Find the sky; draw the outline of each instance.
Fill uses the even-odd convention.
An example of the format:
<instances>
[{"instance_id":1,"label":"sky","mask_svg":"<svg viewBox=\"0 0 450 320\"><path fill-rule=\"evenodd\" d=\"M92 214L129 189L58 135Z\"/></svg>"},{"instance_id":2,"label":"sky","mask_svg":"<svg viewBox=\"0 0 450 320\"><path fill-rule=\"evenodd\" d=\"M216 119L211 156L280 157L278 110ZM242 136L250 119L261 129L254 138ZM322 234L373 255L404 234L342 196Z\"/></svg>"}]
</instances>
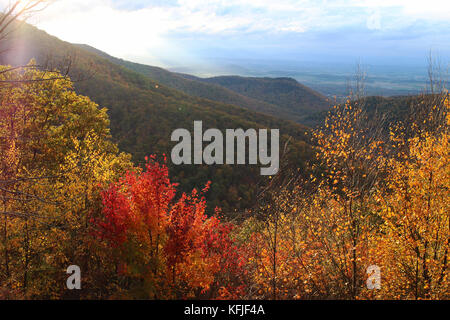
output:
<instances>
[{"instance_id":1,"label":"sky","mask_svg":"<svg viewBox=\"0 0 450 320\"><path fill-rule=\"evenodd\" d=\"M446 0L328 0L118 0L54 0L46 9L35 16L30 22L39 28L66 41L91 45L112 55L138 62L166 67L199 64L222 59L334 62L351 62L361 58L367 63L384 65L397 64L415 64L426 63L426 56L431 49L446 60L450 55L450 1ZM0 0L4 4L9 0Z\"/></svg>"}]
</instances>

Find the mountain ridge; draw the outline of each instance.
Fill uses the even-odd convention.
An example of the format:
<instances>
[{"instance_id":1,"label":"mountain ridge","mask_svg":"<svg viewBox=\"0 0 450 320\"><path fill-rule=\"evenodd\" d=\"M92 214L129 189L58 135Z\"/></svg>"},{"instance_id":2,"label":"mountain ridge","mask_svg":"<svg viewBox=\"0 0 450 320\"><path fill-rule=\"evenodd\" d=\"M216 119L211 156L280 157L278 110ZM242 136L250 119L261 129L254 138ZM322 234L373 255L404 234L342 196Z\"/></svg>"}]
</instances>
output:
<instances>
[{"instance_id":1,"label":"mountain ridge","mask_svg":"<svg viewBox=\"0 0 450 320\"><path fill-rule=\"evenodd\" d=\"M303 112L318 112L329 109L329 103L326 97L312 89L300 83L292 77L278 77L274 78L268 77L254 77L232 76L217 76L208 78L195 78L208 83L218 84L237 93L245 95L249 97L257 97L263 101L268 103L282 105L284 109L291 110L295 110L301 107Z\"/></svg>"},{"instance_id":2,"label":"mountain ridge","mask_svg":"<svg viewBox=\"0 0 450 320\"><path fill-rule=\"evenodd\" d=\"M114 57L104 52L86 44L75 44L76 46L97 54L112 62L144 75L162 84L190 95L239 106L254 111L260 112L280 118L306 124L303 120L312 114L329 109L330 105L326 97L310 88L299 83L294 78L250 78L238 76L222 76L210 78L201 78L191 75L172 72L162 68L133 62ZM239 90L235 85L227 86L223 79L231 80L244 79L251 84L253 90L249 93L244 90ZM283 86L289 87L290 92L283 92ZM268 92L273 89L272 94Z\"/></svg>"},{"instance_id":3,"label":"mountain ridge","mask_svg":"<svg viewBox=\"0 0 450 320\"><path fill-rule=\"evenodd\" d=\"M122 151L131 153L136 164L144 163L144 157L153 154L161 155L168 154L175 143L170 141L171 134L175 129L182 128L192 129L194 120L202 120L205 128L216 128L223 130L230 128L254 129L267 128L280 129L281 141L283 145L290 137L289 160L296 168L306 168L306 162L310 160L313 154L306 135L307 128L292 121L285 120L230 104L226 104L203 98L192 96L166 86L143 75L127 68L113 63L98 55L59 39L29 25L23 25L14 38L2 44L10 49L9 54L0 55L0 64L25 65L34 57L38 64L45 64L50 55L55 65L60 65L67 55L74 57L71 67L70 75L89 75L83 80L73 82L77 93L87 96L99 105L108 109L112 137ZM175 182L180 183L185 192L201 188L209 181L213 181L208 197L212 209L216 206L222 207L225 211L242 210L252 206L257 189L262 180L258 166L171 166L170 169Z\"/></svg>"}]
</instances>

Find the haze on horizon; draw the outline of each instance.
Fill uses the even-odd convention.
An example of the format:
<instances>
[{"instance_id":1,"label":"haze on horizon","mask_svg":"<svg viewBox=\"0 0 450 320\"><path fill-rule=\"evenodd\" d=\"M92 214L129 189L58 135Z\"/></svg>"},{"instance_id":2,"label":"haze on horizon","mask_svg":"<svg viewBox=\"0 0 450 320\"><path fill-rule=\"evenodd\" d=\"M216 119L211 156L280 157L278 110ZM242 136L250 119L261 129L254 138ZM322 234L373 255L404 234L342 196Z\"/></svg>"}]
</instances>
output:
<instances>
[{"instance_id":1,"label":"haze on horizon","mask_svg":"<svg viewBox=\"0 0 450 320\"><path fill-rule=\"evenodd\" d=\"M312 62L318 64L352 64L359 58L366 64L390 66L425 66L427 53L432 50L447 62L450 55L450 2L443 0L416 1L390 0L328 0L315 1L311 0L208 0L54 0L52 4L30 20L32 24L65 41L91 45L114 56L137 62L170 68L202 66L206 73L209 68L213 74L215 65L247 60L279 63ZM4 6L10 1L0 0L0 5Z\"/></svg>"}]
</instances>

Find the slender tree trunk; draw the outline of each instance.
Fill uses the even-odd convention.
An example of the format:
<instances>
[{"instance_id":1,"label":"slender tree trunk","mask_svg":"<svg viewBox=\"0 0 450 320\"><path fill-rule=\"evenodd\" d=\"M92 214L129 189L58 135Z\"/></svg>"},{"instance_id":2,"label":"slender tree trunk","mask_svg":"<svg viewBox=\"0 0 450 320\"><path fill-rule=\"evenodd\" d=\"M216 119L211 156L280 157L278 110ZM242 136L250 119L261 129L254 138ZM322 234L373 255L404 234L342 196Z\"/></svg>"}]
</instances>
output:
<instances>
[{"instance_id":1,"label":"slender tree trunk","mask_svg":"<svg viewBox=\"0 0 450 320\"><path fill-rule=\"evenodd\" d=\"M28 283L28 277L29 257L29 234L28 221L26 221L25 224L25 233L24 252L25 266L24 270L23 279L23 287L25 292L27 291Z\"/></svg>"},{"instance_id":2,"label":"slender tree trunk","mask_svg":"<svg viewBox=\"0 0 450 320\"><path fill-rule=\"evenodd\" d=\"M8 222L8 218L6 214L4 214L3 233L4 253L4 260L5 274L8 279L10 275L9 262L8 241L8 230L7 226Z\"/></svg>"},{"instance_id":3,"label":"slender tree trunk","mask_svg":"<svg viewBox=\"0 0 450 320\"><path fill-rule=\"evenodd\" d=\"M274 235L273 252L273 284L272 282L273 290L273 299L276 300L277 300L277 285L276 281L277 275L277 240L278 222L278 218L275 219L274 231Z\"/></svg>"}]
</instances>

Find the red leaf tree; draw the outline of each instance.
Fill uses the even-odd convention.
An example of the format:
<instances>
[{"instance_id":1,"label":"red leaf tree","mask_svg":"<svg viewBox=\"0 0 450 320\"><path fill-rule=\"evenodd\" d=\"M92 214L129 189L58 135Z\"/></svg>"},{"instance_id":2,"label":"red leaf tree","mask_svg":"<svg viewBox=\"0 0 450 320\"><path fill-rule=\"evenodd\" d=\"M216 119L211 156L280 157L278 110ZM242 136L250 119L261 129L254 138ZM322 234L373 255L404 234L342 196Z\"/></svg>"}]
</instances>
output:
<instances>
[{"instance_id":1,"label":"red leaf tree","mask_svg":"<svg viewBox=\"0 0 450 320\"><path fill-rule=\"evenodd\" d=\"M209 184L200 192L194 189L190 195L182 194L179 199L175 199L177 185L170 182L168 169L165 164L159 164L153 157L145 164L145 169L142 173L130 172L102 193L103 207L101 217L94 221L99 238L112 248L116 265L121 277L127 278L128 290L140 290L143 297L163 299L178 298L238 298L244 290L243 279L245 275L244 260L240 255L240 249L234 245L231 237L232 225L221 221L218 216L209 217L205 214L206 201L203 195L209 188Z\"/></svg>"}]
</instances>

